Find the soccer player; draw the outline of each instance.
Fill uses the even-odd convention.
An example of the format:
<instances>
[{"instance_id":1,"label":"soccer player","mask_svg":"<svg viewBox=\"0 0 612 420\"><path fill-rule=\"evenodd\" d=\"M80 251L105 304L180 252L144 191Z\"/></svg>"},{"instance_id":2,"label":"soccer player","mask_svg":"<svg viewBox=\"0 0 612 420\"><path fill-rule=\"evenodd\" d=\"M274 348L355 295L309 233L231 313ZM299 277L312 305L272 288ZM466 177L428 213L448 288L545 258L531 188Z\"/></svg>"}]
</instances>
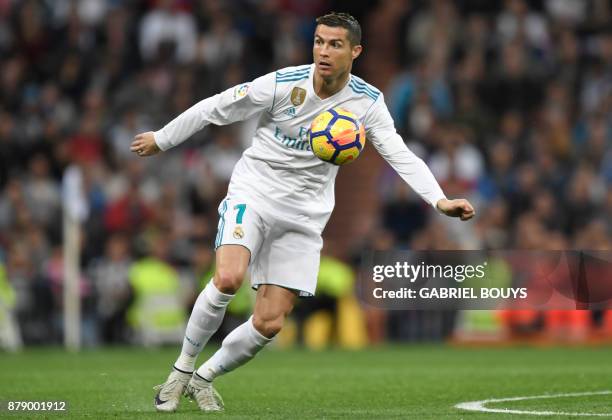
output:
<instances>
[{"instance_id":1,"label":"soccer player","mask_svg":"<svg viewBox=\"0 0 612 420\"><path fill-rule=\"evenodd\" d=\"M287 68L270 73L199 102L158 131L138 134L131 145L131 150L141 156L149 156L176 146L209 124L225 125L259 115L259 120L253 143L235 166L226 197L219 206L220 217L216 239L216 271L212 280L199 295L188 323L181 352L166 382L156 387L155 406L158 411L176 411L182 393L194 398L203 411L223 410L223 402L211 383L219 376L234 370L252 359L280 331L298 296L313 296L316 286L322 240L321 235L334 206L334 181L339 167L319 160L310 150L308 136L309 124L319 113L339 105L357 115L365 125L366 137L382 156L423 199L443 214L467 220L473 217L474 209L466 199L447 199L427 166L407 148L395 129L381 92L351 73L352 63L362 52L360 24L351 16L343 13L330 13L317 19L313 50L314 64ZM221 324L226 307L241 284L249 267L252 285L257 291L254 312L250 319L227 335L218 351L196 370L196 357Z\"/></svg>"}]
</instances>

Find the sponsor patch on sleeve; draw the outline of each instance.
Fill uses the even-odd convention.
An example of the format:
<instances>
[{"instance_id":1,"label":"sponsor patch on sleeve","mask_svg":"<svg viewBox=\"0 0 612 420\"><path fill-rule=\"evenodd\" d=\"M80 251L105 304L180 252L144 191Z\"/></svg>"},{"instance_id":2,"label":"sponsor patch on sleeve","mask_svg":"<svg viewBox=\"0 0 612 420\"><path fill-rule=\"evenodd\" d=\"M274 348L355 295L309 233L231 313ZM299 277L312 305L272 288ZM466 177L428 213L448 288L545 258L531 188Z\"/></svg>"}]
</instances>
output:
<instances>
[{"instance_id":1,"label":"sponsor patch on sleeve","mask_svg":"<svg viewBox=\"0 0 612 420\"><path fill-rule=\"evenodd\" d=\"M233 97L234 101L241 99L247 95L249 89L249 85L250 84L246 83L245 84L239 85L235 87L233 93Z\"/></svg>"}]
</instances>

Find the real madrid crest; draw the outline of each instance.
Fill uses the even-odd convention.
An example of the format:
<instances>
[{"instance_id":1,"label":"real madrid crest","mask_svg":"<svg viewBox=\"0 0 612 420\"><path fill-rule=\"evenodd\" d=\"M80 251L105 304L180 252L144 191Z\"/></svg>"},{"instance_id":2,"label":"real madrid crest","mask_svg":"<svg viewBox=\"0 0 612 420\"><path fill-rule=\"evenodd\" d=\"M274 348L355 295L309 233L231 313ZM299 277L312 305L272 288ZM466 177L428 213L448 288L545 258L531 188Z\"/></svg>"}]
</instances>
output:
<instances>
[{"instance_id":1,"label":"real madrid crest","mask_svg":"<svg viewBox=\"0 0 612 420\"><path fill-rule=\"evenodd\" d=\"M236 239L242 239L244 236L244 232L241 226L236 226L235 230L234 228L233 237Z\"/></svg>"},{"instance_id":2,"label":"real madrid crest","mask_svg":"<svg viewBox=\"0 0 612 420\"><path fill-rule=\"evenodd\" d=\"M291 93L291 101L294 106L298 106L302 104L304 102L306 95L306 90L298 87L294 87Z\"/></svg>"}]
</instances>

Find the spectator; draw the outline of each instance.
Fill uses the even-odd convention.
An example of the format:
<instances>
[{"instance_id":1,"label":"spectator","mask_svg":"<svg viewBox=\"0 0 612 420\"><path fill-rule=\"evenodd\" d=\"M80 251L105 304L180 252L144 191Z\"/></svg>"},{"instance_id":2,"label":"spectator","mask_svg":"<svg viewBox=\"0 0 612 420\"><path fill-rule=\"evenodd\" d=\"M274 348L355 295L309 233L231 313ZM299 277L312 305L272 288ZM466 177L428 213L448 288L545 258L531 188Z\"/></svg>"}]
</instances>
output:
<instances>
[{"instance_id":1,"label":"spectator","mask_svg":"<svg viewBox=\"0 0 612 420\"><path fill-rule=\"evenodd\" d=\"M101 338L104 343L115 344L127 342L127 332L126 313L132 298L132 293L129 281L129 270L132 263L128 240L126 236L117 234L110 237L106 243L104 256L91 262L88 272L95 289L98 320Z\"/></svg>"},{"instance_id":2,"label":"spectator","mask_svg":"<svg viewBox=\"0 0 612 420\"><path fill-rule=\"evenodd\" d=\"M146 61L152 61L159 58L169 58L181 63L188 63L193 61L196 55L197 33L195 21L190 14L180 10L175 0L158 0L153 8L146 13L142 20L140 28L140 50L143 57Z\"/></svg>"},{"instance_id":3,"label":"spectator","mask_svg":"<svg viewBox=\"0 0 612 420\"><path fill-rule=\"evenodd\" d=\"M147 244L148 250L148 255L131 266L129 272L129 281L134 297L127 313L127 320L134 333L134 341L147 345L161 344L167 342L181 342L186 321L185 302L180 301L180 279L177 271L167 261L169 248L166 239L158 232L152 232Z\"/></svg>"},{"instance_id":4,"label":"spectator","mask_svg":"<svg viewBox=\"0 0 612 420\"><path fill-rule=\"evenodd\" d=\"M51 179L49 163L46 157L41 154L36 154L30 159L29 172L30 176L24 186L24 192L28 205L31 210L34 221L44 226L49 226L53 223L58 223L60 216L60 192L56 183Z\"/></svg>"}]
</instances>

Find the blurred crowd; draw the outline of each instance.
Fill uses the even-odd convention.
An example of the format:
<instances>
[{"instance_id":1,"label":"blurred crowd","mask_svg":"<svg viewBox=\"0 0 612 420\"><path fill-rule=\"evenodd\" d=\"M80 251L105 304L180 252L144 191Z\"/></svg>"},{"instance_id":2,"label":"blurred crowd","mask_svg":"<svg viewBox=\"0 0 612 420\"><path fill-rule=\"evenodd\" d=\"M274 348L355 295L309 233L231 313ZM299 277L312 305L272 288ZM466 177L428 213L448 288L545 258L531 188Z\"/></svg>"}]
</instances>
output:
<instances>
[{"instance_id":1,"label":"blurred crowd","mask_svg":"<svg viewBox=\"0 0 612 420\"><path fill-rule=\"evenodd\" d=\"M314 17L333 9L352 12L363 24L365 53L353 71L383 90L398 129L412 150L427 162L449 197L467 196L478 210L474 223L455 223L436 216L386 166L376 175L378 212L356 243L367 242L364 247L423 249L612 249L612 2L608 0L403 1L381 0L377 2L265 0L0 0L0 274L14 291L13 306L25 343L60 342L62 334L62 177L67 166L78 165L83 172L89 214L83 228L81 289L86 343L123 342L129 338L130 311L138 297L135 288L150 267L166 271L177 285L174 292L186 314L210 275L214 261L212 248L217 224L217 206L224 195L234 165L250 142L253 121L226 127L209 127L173 151L142 160L128 151L133 135L159 128L192 104L217 92L280 67L310 63ZM392 325L422 325L421 315L396 313L373 335L404 339L406 334ZM440 336L452 331L452 319L440 314ZM360 247L341 256L358 269L351 253L360 254ZM417 324L398 322L397 316Z\"/></svg>"},{"instance_id":2,"label":"blurred crowd","mask_svg":"<svg viewBox=\"0 0 612 420\"><path fill-rule=\"evenodd\" d=\"M422 248L435 236L441 236L438 246L474 249L610 249L612 225L612 40L612 4L607 1L534 1L512 0L501 2L461 2L433 1L427 9L393 5L405 12L397 25L401 40L402 61L400 69L386 88L388 101L398 128L406 139L416 139L411 148L425 159L449 196L470 196L479 212L476 224L447 223L439 235L427 231L428 219L418 205L409 205L415 196L387 173L384 192L383 226L411 248ZM462 10L457 4L487 4L488 10L479 13ZM414 217L398 217L409 210Z\"/></svg>"}]
</instances>

